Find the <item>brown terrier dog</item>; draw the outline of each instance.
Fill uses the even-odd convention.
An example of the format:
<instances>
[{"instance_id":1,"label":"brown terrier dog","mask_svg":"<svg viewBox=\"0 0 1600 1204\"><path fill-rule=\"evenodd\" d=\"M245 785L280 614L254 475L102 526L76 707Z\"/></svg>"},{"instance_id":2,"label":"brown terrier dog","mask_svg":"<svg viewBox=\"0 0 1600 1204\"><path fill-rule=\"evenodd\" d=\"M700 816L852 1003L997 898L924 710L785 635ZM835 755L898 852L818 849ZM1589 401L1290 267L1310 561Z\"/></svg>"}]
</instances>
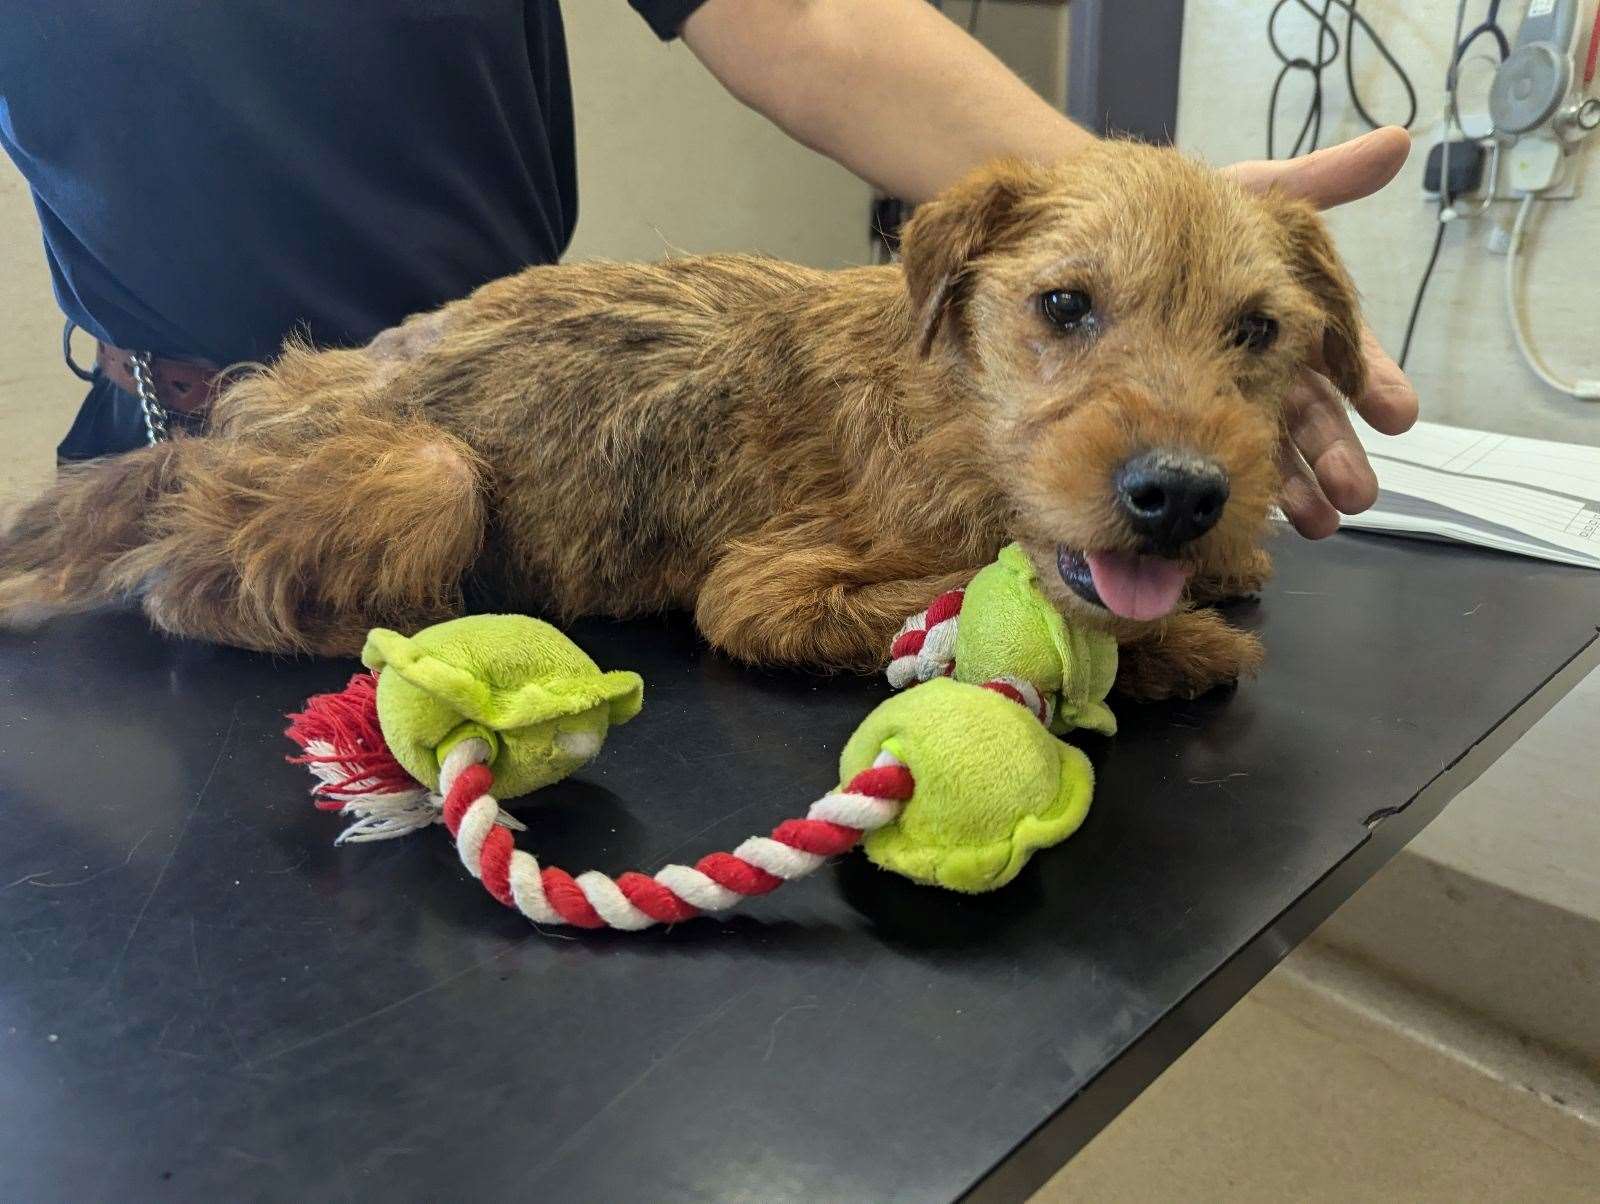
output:
<instances>
[{"instance_id":1,"label":"brown terrier dog","mask_svg":"<svg viewBox=\"0 0 1600 1204\"><path fill-rule=\"evenodd\" d=\"M905 229L902 266L825 272L743 255L531 268L388 332L363 349L316 352L296 345L225 392L211 438L180 439L75 470L21 512L0 543L0 617L13 621L136 594L155 625L178 634L279 652L354 653L373 624L413 628L459 613L465 599L562 618L690 609L709 642L744 660L859 669L881 664L897 625L1018 539L1061 608L1114 631L1125 650L1118 684L1142 698L1197 693L1254 668L1260 646L1196 602L1260 582L1266 563L1257 545L1277 489L1281 397L1315 350L1347 396L1364 388L1355 293L1315 213L1303 203L1255 194L1170 150L1110 142L1054 169L1005 163L980 172L919 210Z\"/></svg>"}]
</instances>

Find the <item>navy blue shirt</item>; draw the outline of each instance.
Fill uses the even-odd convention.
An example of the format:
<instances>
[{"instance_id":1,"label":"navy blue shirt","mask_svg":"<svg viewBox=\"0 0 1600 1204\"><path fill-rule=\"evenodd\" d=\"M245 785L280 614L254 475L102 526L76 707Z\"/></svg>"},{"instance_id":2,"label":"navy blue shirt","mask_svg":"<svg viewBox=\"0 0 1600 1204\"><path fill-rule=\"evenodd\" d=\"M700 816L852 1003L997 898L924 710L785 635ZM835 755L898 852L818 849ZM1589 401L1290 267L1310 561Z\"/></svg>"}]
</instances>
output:
<instances>
[{"instance_id":1,"label":"navy blue shirt","mask_svg":"<svg viewBox=\"0 0 1600 1204\"><path fill-rule=\"evenodd\" d=\"M357 345L410 313L432 308L529 264L555 262L570 240L578 211L571 97L560 11L555 0L6 0L0 7L0 142L31 185L59 303L67 316L91 334L120 347L225 363L270 357L286 335L298 330L320 345ZM630 0L662 38L670 37L701 0Z\"/></svg>"}]
</instances>

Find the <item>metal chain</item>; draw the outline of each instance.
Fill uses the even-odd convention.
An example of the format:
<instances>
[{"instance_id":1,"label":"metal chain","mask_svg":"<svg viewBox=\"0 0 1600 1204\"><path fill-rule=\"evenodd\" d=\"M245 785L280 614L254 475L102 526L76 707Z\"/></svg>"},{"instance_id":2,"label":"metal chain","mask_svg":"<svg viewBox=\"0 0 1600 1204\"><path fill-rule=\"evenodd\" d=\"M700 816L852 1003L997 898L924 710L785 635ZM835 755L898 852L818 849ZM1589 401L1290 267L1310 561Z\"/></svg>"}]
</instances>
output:
<instances>
[{"instance_id":1,"label":"metal chain","mask_svg":"<svg viewBox=\"0 0 1600 1204\"><path fill-rule=\"evenodd\" d=\"M168 438L168 414L156 396L151 377L149 363L150 357L148 352L131 352L129 356L132 372L136 385L148 442L152 446Z\"/></svg>"}]
</instances>

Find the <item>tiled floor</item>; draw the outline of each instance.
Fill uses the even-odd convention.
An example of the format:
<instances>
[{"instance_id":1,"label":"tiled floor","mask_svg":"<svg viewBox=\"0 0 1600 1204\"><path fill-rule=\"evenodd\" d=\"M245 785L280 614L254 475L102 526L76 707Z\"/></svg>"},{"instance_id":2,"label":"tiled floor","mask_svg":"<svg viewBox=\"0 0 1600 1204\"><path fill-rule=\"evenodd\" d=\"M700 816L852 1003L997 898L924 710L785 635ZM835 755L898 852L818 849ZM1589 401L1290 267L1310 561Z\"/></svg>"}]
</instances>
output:
<instances>
[{"instance_id":1,"label":"tiled floor","mask_svg":"<svg viewBox=\"0 0 1600 1204\"><path fill-rule=\"evenodd\" d=\"M1600 740L1600 679L1593 673L1461 796L1389 867L1193 1047L1040 1193L1040 1202L1075 1201L1600 1201L1600 1060L1594 1056L1594 1027L1600 1020L1600 880L1595 874L1600 798L1592 751ZM1536 1045L1528 1032L1545 1032L1568 1053Z\"/></svg>"},{"instance_id":2,"label":"tiled floor","mask_svg":"<svg viewBox=\"0 0 1600 1204\"><path fill-rule=\"evenodd\" d=\"M1037 1195L1038 1202L1261 1201L1551 1202L1600 1200L1600 1129L1466 1066L1443 1063L1441 1054L1326 1000L1281 969L1238 1005Z\"/></svg>"}]
</instances>

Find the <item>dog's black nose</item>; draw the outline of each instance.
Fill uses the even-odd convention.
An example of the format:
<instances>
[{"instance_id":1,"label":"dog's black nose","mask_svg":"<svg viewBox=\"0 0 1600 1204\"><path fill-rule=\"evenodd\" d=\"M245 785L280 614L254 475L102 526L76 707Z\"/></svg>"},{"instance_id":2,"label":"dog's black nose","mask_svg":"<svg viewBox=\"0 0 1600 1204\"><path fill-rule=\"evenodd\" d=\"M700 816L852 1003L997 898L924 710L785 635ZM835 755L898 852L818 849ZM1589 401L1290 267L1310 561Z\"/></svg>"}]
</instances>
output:
<instances>
[{"instance_id":1,"label":"dog's black nose","mask_svg":"<svg viewBox=\"0 0 1600 1204\"><path fill-rule=\"evenodd\" d=\"M1219 521L1229 496L1229 483L1225 471L1214 462L1185 452L1157 449L1138 454L1123 463L1112 476L1116 502L1132 529L1160 550L1171 551L1207 532Z\"/></svg>"}]
</instances>

